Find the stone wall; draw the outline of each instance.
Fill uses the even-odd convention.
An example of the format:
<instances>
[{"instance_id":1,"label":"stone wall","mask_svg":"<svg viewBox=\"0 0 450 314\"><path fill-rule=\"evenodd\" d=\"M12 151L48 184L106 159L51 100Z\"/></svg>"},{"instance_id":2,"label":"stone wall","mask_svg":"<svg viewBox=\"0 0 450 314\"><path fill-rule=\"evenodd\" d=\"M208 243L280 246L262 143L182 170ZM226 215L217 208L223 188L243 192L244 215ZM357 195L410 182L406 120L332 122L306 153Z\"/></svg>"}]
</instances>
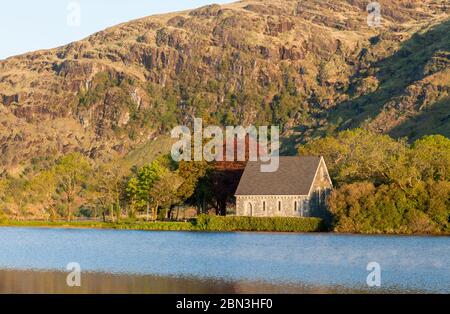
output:
<instances>
[{"instance_id":1,"label":"stone wall","mask_svg":"<svg viewBox=\"0 0 450 314\"><path fill-rule=\"evenodd\" d=\"M326 201L333 187L330 181L329 175L326 169L325 163L321 162L317 175L316 179L313 183L310 198L310 215L316 217L320 217L326 219L329 215Z\"/></svg>"},{"instance_id":2,"label":"stone wall","mask_svg":"<svg viewBox=\"0 0 450 314\"><path fill-rule=\"evenodd\" d=\"M308 217L310 213L308 199L304 196L277 196L237 196L236 205L236 216L273 217Z\"/></svg>"}]
</instances>

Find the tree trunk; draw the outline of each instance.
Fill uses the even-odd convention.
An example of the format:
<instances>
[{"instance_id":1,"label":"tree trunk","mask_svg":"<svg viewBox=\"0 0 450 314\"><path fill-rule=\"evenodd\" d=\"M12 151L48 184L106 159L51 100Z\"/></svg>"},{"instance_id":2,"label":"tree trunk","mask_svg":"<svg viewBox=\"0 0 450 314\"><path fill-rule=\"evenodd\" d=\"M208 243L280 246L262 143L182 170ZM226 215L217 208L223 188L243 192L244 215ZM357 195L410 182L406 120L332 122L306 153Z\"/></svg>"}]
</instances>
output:
<instances>
[{"instance_id":1,"label":"tree trunk","mask_svg":"<svg viewBox=\"0 0 450 314\"><path fill-rule=\"evenodd\" d=\"M114 223L114 205L111 204L110 206L110 210L111 222Z\"/></svg>"},{"instance_id":2,"label":"tree trunk","mask_svg":"<svg viewBox=\"0 0 450 314\"><path fill-rule=\"evenodd\" d=\"M118 203L114 206L116 209L116 219L117 223L120 223L120 219L122 215L122 208L120 208L120 203Z\"/></svg>"},{"instance_id":3,"label":"tree trunk","mask_svg":"<svg viewBox=\"0 0 450 314\"><path fill-rule=\"evenodd\" d=\"M226 216L226 201L224 202L220 202L219 205L219 211L221 216Z\"/></svg>"},{"instance_id":4,"label":"tree trunk","mask_svg":"<svg viewBox=\"0 0 450 314\"><path fill-rule=\"evenodd\" d=\"M120 202L120 198L119 195L116 195L116 201L117 217L117 222L121 222L120 221L122 214L122 210Z\"/></svg>"},{"instance_id":5,"label":"tree trunk","mask_svg":"<svg viewBox=\"0 0 450 314\"><path fill-rule=\"evenodd\" d=\"M159 204L157 203L155 207L152 210L152 217L153 221L156 221L157 219L158 210Z\"/></svg>"},{"instance_id":6,"label":"tree trunk","mask_svg":"<svg viewBox=\"0 0 450 314\"><path fill-rule=\"evenodd\" d=\"M71 220L71 202L72 201L68 200L67 207L67 219L69 223Z\"/></svg>"},{"instance_id":7,"label":"tree trunk","mask_svg":"<svg viewBox=\"0 0 450 314\"><path fill-rule=\"evenodd\" d=\"M53 221L51 222L55 221L56 217L56 211L53 205L50 205L50 210L51 214L50 221Z\"/></svg>"},{"instance_id":8,"label":"tree trunk","mask_svg":"<svg viewBox=\"0 0 450 314\"><path fill-rule=\"evenodd\" d=\"M202 214L206 212L206 198L204 197L202 201L201 215Z\"/></svg>"},{"instance_id":9,"label":"tree trunk","mask_svg":"<svg viewBox=\"0 0 450 314\"><path fill-rule=\"evenodd\" d=\"M168 211L167 216L168 219L171 220L172 220L172 217L173 207L171 206Z\"/></svg>"}]
</instances>

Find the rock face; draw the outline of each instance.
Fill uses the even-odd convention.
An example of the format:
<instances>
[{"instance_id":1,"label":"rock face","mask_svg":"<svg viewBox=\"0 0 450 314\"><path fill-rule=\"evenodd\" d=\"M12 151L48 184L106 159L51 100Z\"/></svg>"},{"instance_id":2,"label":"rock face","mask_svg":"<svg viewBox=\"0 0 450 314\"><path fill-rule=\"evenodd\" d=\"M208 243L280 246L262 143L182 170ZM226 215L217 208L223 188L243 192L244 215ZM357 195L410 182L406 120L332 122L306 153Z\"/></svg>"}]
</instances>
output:
<instances>
[{"instance_id":1,"label":"rock face","mask_svg":"<svg viewBox=\"0 0 450 314\"><path fill-rule=\"evenodd\" d=\"M395 0L380 1L382 8L382 25L378 29L367 26L366 0L340 0L280 1L259 1L245 1L223 6L213 5L186 12L149 17L116 26L97 33L84 40L56 49L34 52L0 61L0 168L9 169L29 163L34 158L53 158L71 151L79 151L93 158L105 160L120 156L159 134L165 134L176 124L191 122L194 117L204 117L210 123L230 125L241 124L279 124L294 143L332 130L360 126L400 136L418 136L420 129L449 134L448 112L450 87L450 33L449 4L444 0L399 1ZM411 121L429 123L430 119L418 118L431 112L439 122L432 127L415 126L415 134L409 134Z\"/></svg>"}]
</instances>

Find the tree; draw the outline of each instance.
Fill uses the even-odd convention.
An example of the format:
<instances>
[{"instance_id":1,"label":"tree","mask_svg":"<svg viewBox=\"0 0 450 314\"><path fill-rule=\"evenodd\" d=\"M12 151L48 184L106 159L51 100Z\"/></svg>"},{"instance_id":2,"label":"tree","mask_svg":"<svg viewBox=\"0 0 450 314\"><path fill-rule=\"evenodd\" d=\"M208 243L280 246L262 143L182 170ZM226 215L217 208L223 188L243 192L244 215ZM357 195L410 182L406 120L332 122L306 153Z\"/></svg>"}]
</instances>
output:
<instances>
[{"instance_id":1,"label":"tree","mask_svg":"<svg viewBox=\"0 0 450 314\"><path fill-rule=\"evenodd\" d=\"M430 136L426 136L416 141L412 146L413 152L413 161L415 166L420 171L422 180L427 180L429 179L437 181L441 180L446 181L450 181L450 139L447 138L441 135L434 135Z\"/></svg>"},{"instance_id":2,"label":"tree","mask_svg":"<svg viewBox=\"0 0 450 314\"><path fill-rule=\"evenodd\" d=\"M187 162L185 161L181 161L178 165L177 173L183 180L183 182L177 191L177 196L182 200L186 200L192 197L195 192L200 180L207 175L208 171L212 167L205 161L191 161Z\"/></svg>"},{"instance_id":3,"label":"tree","mask_svg":"<svg viewBox=\"0 0 450 314\"><path fill-rule=\"evenodd\" d=\"M198 182L194 193L190 199L191 202L196 205L197 209L197 213L200 214L206 213L208 207L213 201L213 195L211 177L212 168L206 172L205 176L201 177Z\"/></svg>"},{"instance_id":4,"label":"tree","mask_svg":"<svg viewBox=\"0 0 450 314\"><path fill-rule=\"evenodd\" d=\"M121 167L114 164L107 164L99 167L96 171L95 180L94 185L96 190L100 192L103 201L105 205L109 207L112 222L114 222L114 213L116 213L117 222L118 220L119 222L122 210L121 207L121 200L126 182L126 171Z\"/></svg>"},{"instance_id":5,"label":"tree","mask_svg":"<svg viewBox=\"0 0 450 314\"><path fill-rule=\"evenodd\" d=\"M330 209L334 216L334 227L338 232L388 233L396 232L407 233L426 233L449 232L450 206L450 186L448 182L442 181L437 182L431 181L429 182L420 182L415 186L404 191L394 184L376 186L368 182L358 182L350 184L345 184L333 192L328 200Z\"/></svg>"},{"instance_id":6,"label":"tree","mask_svg":"<svg viewBox=\"0 0 450 314\"><path fill-rule=\"evenodd\" d=\"M58 187L64 193L67 205L67 220L71 222L72 216L72 206L76 196L82 191L83 187L82 185L85 181L88 175L92 170L90 163L84 156L78 153L72 153L61 158L57 163L55 170Z\"/></svg>"},{"instance_id":7,"label":"tree","mask_svg":"<svg viewBox=\"0 0 450 314\"><path fill-rule=\"evenodd\" d=\"M369 181L378 185L394 183L403 189L413 186L420 178L420 174L416 168L411 166L410 151L407 143L403 140L395 140L386 135L377 134L361 129L355 129L341 132L335 137L329 137L315 140L299 148L299 155L307 155L324 156L331 176L337 185L359 181Z\"/></svg>"},{"instance_id":8,"label":"tree","mask_svg":"<svg viewBox=\"0 0 450 314\"><path fill-rule=\"evenodd\" d=\"M443 227L444 230L450 231L450 181L440 181L438 182L432 182L428 184L432 185L429 188L430 197L429 206L427 212L434 221Z\"/></svg>"},{"instance_id":9,"label":"tree","mask_svg":"<svg viewBox=\"0 0 450 314\"><path fill-rule=\"evenodd\" d=\"M137 178L136 177L132 177L128 182L125 188L125 193L129 207L129 215L132 219L136 217L136 213L140 206L138 205L140 204L139 197L139 183Z\"/></svg>"},{"instance_id":10,"label":"tree","mask_svg":"<svg viewBox=\"0 0 450 314\"><path fill-rule=\"evenodd\" d=\"M128 200L132 202L137 208L141 208L146 207L147 213L147 219L149 218L150 210L150 204L152 200L150 198L150 191L159 178L164 173L165 169L164 167L160 165L160 160L155 160L150 164L143 167L138 171L137 176L129 180L126 186L126 192Z\"/></svg>"},{"instance_id":11,"label":"tree","mask_svg":"<svg viewBox=\"0 0 450 314\"><path fill-rule=\"evenodd\" d=\"M183 179L175 173L168 171L166 171L155 183L149 191L149 195L150 205L152 209L152 219L156 220L159 207L169 208L175 203L179 202L179 198L177 196L177 191L179 187L183 184Z\"/></svg>"},{"instance_id":12,"label":"tree","mask_svg":"<svg viewBox=\"0 0 450 314\"><path fill-rule=\"evenodd\" d=\"M87 202L88 206L94 210L94 217L99 217L99 213L102 217L103 222L106 222L106 216L108 208L108 203L105 195L97 188L99 187L95 185L95 181L94 183L89 184L84 194L84 198Z\"/></svg>"},{"instance_id":13,"label":"tree","mask_svg":"<svg viewBox=\"0 0 450 314\"><path fill-rule=\"evenodd\" d=\"M9 203L16 207L16 211L18 215L24 217L27 213L27 207L29 200L27 193L29 192L29 186L27 180L23 178L8 178L3 185L5 203Z\"/></svg>"},{"instance_id":14,"label":"tree","mask_svg":"<svg viewBox=\"0 0 450 314\"><path fill-rule=\"evenodd\" d=\"M57 181L55 171L52 169L49 170L43 171L31 179L29 185L31 191L38 201L44 206L46 210L49 214L51 220L57 219L57 214L55 196L56 191L57 187Z\"/></svg>"},{"instance_id":15,"label":"tree","mask_svg":"<svg viewBox=\"0 0 450 314\"><path fill-rule=\"evenodd\" d=\"M203 176L199 179L194 197L202 209L205 210L207 206L214 209L217 215L225 216L227 212L227 206L233 202L235 192L238 186L246 165L247 161L227 161L225 157L227 149L227 144L225 141L223 148L224 156L223 161L216 161L208 164ZM249 160L250 156L250 147L253 143L251 138L248 135L245 139L245 160ZM233 142L235 155L234 158L237 160L238 142L236 137ZM256 142L258 156L263 153L266 149L260 146Z\"/></svg>"}]
</instances>

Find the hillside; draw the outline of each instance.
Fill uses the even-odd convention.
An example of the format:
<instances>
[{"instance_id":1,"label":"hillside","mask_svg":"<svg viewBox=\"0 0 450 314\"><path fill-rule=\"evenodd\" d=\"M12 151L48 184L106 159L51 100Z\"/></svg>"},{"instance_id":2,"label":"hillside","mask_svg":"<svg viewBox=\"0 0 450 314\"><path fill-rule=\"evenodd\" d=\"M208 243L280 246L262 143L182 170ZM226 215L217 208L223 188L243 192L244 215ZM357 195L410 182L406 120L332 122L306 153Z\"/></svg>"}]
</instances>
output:
<instances>
[{"instance_id":1,"label":"hillside","mask_svg":"<svg viewBox=\"0 0 450 314\"><path fill-rule=\"evenodd\" d=\"M265 0L261 1L242 1L228 5L213 5L189 11L147 17L116 26L97 33L83 40L55 49L34 52L0 61L0 173L21 173L31 164L41 163L76 150L98 161L106 161L135 152L145 152L145 146L167 134L174 125L188 123L195 117L202 117L209 122L223 125L282 124L286 151L310 139L348 128L361 127L399 137L417 138L422 135L438 133L450 136L450 7L446 0L382 0L382 25L378 28L367 27L365 10L368 0L335 0L283 1Z\"/></svg>"}]
</instances>

